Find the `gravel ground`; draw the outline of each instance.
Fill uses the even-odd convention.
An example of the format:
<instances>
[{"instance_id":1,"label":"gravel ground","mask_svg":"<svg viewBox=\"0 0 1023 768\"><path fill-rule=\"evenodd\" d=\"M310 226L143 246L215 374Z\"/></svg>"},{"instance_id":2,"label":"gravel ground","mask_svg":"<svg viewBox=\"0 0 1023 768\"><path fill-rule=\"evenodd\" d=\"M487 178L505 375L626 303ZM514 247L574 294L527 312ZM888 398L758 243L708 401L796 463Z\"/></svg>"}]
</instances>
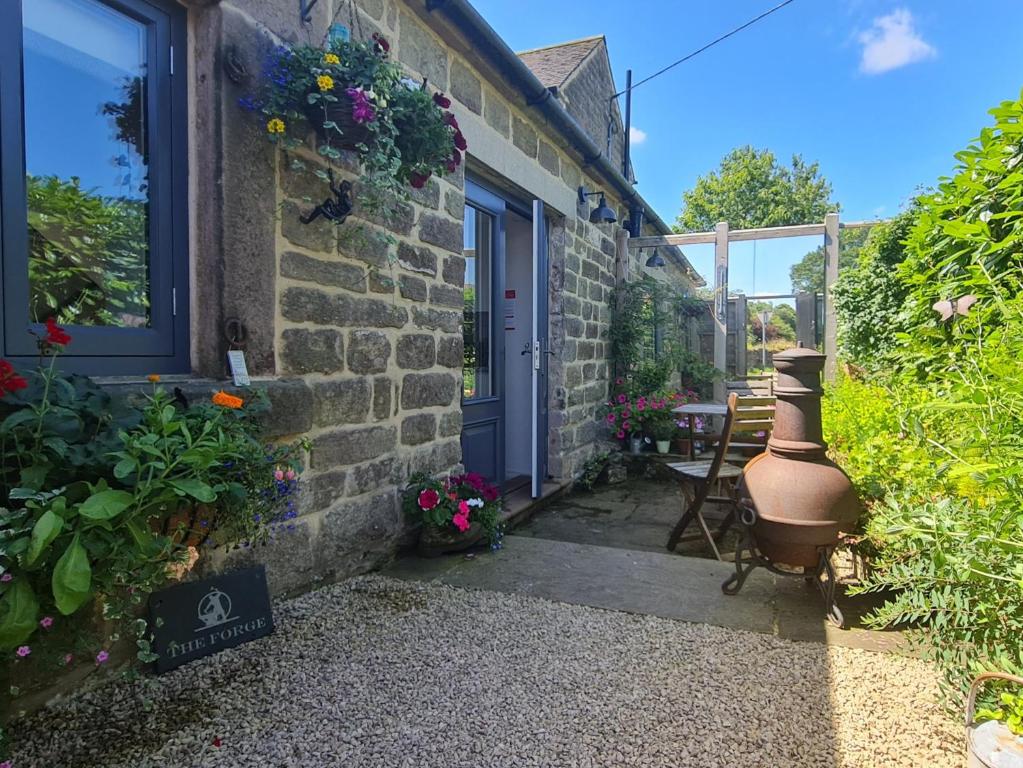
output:
<instances>
[{"instance_id":1,"label":"gravel ground","mask_svg":"<svg viewBox=\"0 0 1023 768\"><path fill-rule=\"evenodd\" d=\"M148 709L139 703L139 689L117 682L44 711L12 728L15 768L363 767L646 766L751 767L962 766L961 730L936 707L934 673L925 663L907 658L778 639L770 636L554 603L534 598L401 582L372 575L318 591L275 606L278 630L273 636L189 665L148 684Z\"/></svg>"}]
</instances>

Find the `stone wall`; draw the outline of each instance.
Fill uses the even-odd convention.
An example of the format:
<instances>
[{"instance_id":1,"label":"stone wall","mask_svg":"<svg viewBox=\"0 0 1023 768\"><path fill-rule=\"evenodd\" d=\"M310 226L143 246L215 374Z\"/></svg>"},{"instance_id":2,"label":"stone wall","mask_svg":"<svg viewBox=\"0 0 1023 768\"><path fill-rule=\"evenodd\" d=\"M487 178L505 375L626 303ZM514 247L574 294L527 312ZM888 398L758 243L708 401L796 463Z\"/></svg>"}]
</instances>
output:
<instances>
[{"instance_id":1,"label":"stone wall","mask_svg":"<svg viewBox=\"0 0 1023 768\"><path fill-rule=\"evenodd\" d=\"M260 122L237 107L237 99L252 88L266 51L279 41L321 40L334 15L358 34L383 33L410 74L449 94L468 141L470 170L547 203L551 216L549 295L552 360L550 372L550 472L556 479L571 480L602 437L595 411L607 393L609 300L615 280L615 228L588 223L590 205L576 206L575 187L607 188L584 173L578 155L499 79L486 77L466 41L438 35L439 23L417 0L359 0L357 24L340 0L319 0L309 26L300 25L293 0L225 0L192 9L194 301L195 370L206 376L223 376L224 323L236 318L246 329L245 349L251 370L273 396L276 432L305 436L311 444L298 529L264 550L235 553L233 559L266 561L275 592L296 591L314 582L375 568L413 534L400 512L399 492L412 471L444 472L460 465L464 173L431 182L384 216L359 210L341 228L322 220L303 226L297 217L328 196L327 186L310 173L294 171L293 160L317 164L314 143L289 155L271 151ZM343 174L358 183L358 165L349 156ZM620 199L607 200L626 218Z\"/></svg>"}]
</instances>

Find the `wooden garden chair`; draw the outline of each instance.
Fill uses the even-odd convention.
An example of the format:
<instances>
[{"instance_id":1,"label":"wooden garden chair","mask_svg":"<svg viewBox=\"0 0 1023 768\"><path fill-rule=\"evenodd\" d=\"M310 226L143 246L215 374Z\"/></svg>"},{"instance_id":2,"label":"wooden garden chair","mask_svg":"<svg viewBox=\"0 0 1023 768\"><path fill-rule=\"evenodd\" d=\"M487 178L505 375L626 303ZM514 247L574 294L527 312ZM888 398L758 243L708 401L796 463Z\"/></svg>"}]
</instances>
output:
<instances>
[{"instance_id":1,"label":"wooden garden chair","mask_svg":"<svg viewBox=\"0 0 1023 768\"><path fill-rule=\"evenodd\" d=\"M667 547L672 552L683 538L686 528L695 520L700 529L698 533L686 537L686 541L704 536L718 560L722 559L717 543L734 523L736 512L735 486L742 473L742 466L748 458L749 451L762 452L773 424L773 398L745 397L732 393L728 399L728 410L711 459L672 463L666 465L681 487L683 514L669 536ZM728 512L716 531L711 531L702 513L703 504L708 501L727 504ZM730 448L741 453L735 454L738 463L726 461ZM732 443L733 435L742 436L743 442ZM718 486L718 495L710 495L714 487Z\"/></svg>"}]
</instances>

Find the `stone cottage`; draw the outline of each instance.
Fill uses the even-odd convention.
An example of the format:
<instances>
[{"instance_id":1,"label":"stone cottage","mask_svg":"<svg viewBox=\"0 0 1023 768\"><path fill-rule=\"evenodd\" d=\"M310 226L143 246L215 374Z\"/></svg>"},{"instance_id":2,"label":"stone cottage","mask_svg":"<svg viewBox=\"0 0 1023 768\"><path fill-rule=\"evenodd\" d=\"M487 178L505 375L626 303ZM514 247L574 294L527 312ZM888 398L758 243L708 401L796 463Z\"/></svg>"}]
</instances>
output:
<instances>
[{"instance_id":1,"label":"stone cottage","mask_svg":"<svg viewBox=\"0 0 1023 768\"><path fill-rule=\"evenodd\" d=\"M149 300L97 310L106 320L80 329L64 363L72 369L129 383L153 372L189 392L222 387L228 350L243 350L252 382L270 395L275 435L308 437L311 447L298 531L252 556L267 561L273 590L284 592L373 567L393 554L410 533L399 509L398 493L411 472L475 468L528 500L570 483L601 437L596 412L607 393L609 300L615 283L646 269L642 256L622 256L626 224L638 235L670 231L638 194L622 161L625 139L604 38L598 37L515 55L465 0L78 0L12 0L0 9L3 282L2 355L17 362L32 359L25 333L33 297L27 265L26 219L40 233L29 191L36 179L53 175L83 188L112 188L145 174L141 203L149 221L146 269L129 273ZM457 175L431 181L386 217L357 213L340 227L321 219L304 225L299 218L329 193L314 176L297 173L265 139L263 125L237 106L260 72L264 55L275 43L320 42L337 23L355 36L383 35L407 73L448 94L470 149ZM124 152L123 114L99 100L134 72L143 76L141 135L129 137L139 152ZM652 271L685 292L703 283L678 249L661 249L668 264ZM60 76L68 121L48 121L45 100ZM591 212L601 199L616 213L616 223L590 223ZM354 160L346 170L355 181L360 171ZM111 120L123 130L111 140Z\"/></svg>"}]
</instances>

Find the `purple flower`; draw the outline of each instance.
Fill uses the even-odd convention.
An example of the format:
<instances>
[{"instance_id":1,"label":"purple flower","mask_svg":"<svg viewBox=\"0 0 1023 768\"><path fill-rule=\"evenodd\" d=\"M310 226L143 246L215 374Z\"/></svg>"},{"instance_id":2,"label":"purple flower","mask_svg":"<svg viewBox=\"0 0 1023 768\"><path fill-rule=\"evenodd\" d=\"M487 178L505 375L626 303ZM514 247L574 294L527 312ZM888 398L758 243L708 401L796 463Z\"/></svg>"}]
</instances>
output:
<instances>
[{"instance_id":1,"label":"purple flower","mask_svg":"<svg viewBox=\"0 0 1023 768\"><path fill-rule=\"evenodd\" d=\"M11 581L14 577L9 573L4 573L0 578L0 582L6 583Z\"/></svg>"},{"instance_id":2,"label":"purple flower","mask_svg":"<svg viewBox=\"0 0 1023 768\"><path fill-rule=\"evenodd\" d=\"M51 616L46 616L41 619L39 623L42 628L47 629L53 626L54 620Z\"/></svg>"},{"instance_id":3,"label":"purple flower","mask_svg":"<svg viewBox=\"0 0 1023 768\"><path fill-rule=\"evenodd\" d=\"M109 654L106 650L102 650L96 655L95 659L97 664L103 664L107 662L109 658Z\"/></svg>"},{"instance_id":4,"label":"purple flower","mask_svg":"<svg viewBox=\"0 0 1023 768\"><path fill-rule=\"evenodd\" d=\"M20 646L16 651L16 655L21 658L27 657L31 654L31 650L30 646Z\"/></svg>"}]
</instances>

